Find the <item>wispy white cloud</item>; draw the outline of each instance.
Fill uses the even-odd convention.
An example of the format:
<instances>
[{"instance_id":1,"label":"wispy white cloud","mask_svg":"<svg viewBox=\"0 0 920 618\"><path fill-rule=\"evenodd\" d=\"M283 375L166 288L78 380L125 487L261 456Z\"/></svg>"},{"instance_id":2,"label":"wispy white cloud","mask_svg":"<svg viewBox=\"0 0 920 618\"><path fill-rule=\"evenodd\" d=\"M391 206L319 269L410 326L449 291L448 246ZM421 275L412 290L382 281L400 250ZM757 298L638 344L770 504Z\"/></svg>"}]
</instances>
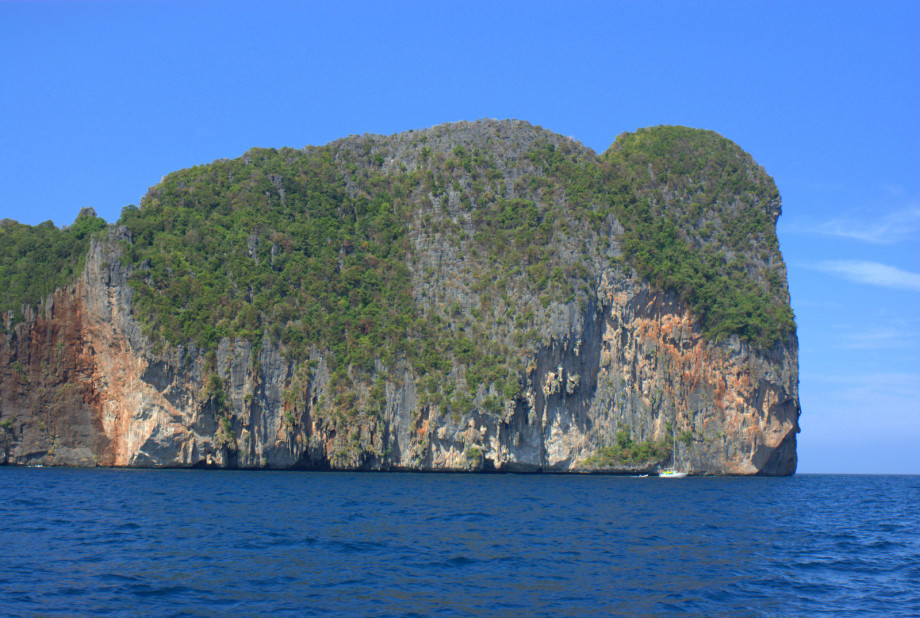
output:
<instances>
[{"instance_id":1,"label":"wispy white cloud","mask_svg":"<svg viewBox=\"0 0 920 618\"><path fill-rule=\"evenodd\" d=\"M894 184L883 184L881 188L886 192L894 196L900 196L904 195L905 191L903 186Z\"/></svg>"},{"instance_id":2,"label":"wispy white cloud","mask_svg":"<svg viewBox=\"0 0 920 618\"><path fill-rule=\"evenodd\" d=\"M920 204L912 206L890 213L878 219L870 220L851 217L841 217L829 220L812 227L809 231L823 235L856 240L876 244L892 244L920 236Z\"/></svg>"},{"instance_id":3,"label":"wispy white cloud","mask_svg":"<svg viewBox=\"0 0 920 618\"><path fill-rule=\"evenodd\" d=\"M920 274L915 273L877 262L856 260L829 260L820 262L815 266L819 271L837 275L854 282L892 288L920 291Z\"/></svg>"},{"instance_id":4,"label":"wispy white cloud","mask_svg":"<svg viewBox=\"0 0 920 618\"><path fill-rule=\"evenodd\" d=\"M833 338L833 347L843 350L920 350L920 317L906 317L901 314L893 315L886 311L876 311L869 314L860 314L855 320L836 324L826 325Z\"/></svg>"},{"instance_id":5,"label":"wispy white cloud","mask_svg":"<svg viewBox=\"0 0 920 618\"><path fill-rule=\"evenodd\" d=\"M870 329L864 332L857 332L849 333L843 336L840 347L855 350L874 350L908 348L917 345L918 334L916 329L906 328L896 328L887 327Z\"/></svg>"},{"instance_id":6,"label":"wispy white cloud","mask_svg":"<svg viewBox=\"0 0 920 618\"><path fill-rule=\"evenodd\" d=\"M840 412L847 410L850 415L859 417L870 423L884 421L897 425L909 420L914 427L920 429L920 417L916 413L916 403L920 398L920 374L907 372L875 373L856 373L845 375L810 374L806 372L801 376L801 390L808 395L809 403L818 409Z\"/></svg>"},{"instance_id":7,"label":"wispy white cloud","mask_svg":"<svg viewBox=\"0 0 920 618\"><path fill-rule=\"evenodd\" d=\"M873 373L835 374L804 374L802 380L821 384L831 387L840 399L858 399L862 402L869 399L876 399L883 395L914 403L920 399L920 373L902 372L877 372Z\"/></svg>"},{"instance_id":8,"label":"wispy white cloud","mask_svg":"<svg viewBox=\"0 0 920 618\"><path fill-rule=\"evenodd\" d=\"M904 340L898 332L892 329L875 329L861 333L851 333L846 335L842 343L842 347L849 349L865 350L876 349L883 349L903 346Z\"/></svg>"}]
</instances>

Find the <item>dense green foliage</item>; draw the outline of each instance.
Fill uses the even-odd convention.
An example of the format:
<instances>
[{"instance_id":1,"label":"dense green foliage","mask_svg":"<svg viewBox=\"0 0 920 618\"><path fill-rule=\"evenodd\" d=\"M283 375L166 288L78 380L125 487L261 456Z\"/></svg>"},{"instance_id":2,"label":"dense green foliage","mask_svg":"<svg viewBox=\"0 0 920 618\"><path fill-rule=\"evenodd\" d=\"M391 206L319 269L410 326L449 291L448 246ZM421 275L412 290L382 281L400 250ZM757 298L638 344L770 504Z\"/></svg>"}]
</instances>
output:
<instances>
[{"instance_id":1,"label":"dense green foliage","mask_svg":"<svg viewBox=\"0 0 920 618\"><path fill-rule=\"evenodd\" d=\"M656 127L621 136L604 157L612 164L615 181L631 186L636 196L617 211L625 230L622 249L632 265L659 288L676 290L700 318L706 335L713 340L733 334L767 349L796 328L789 304L774 226L774 216L779 214L779 194L771 178L734 144L713 132L677 127Z\"/></svg>"},{"instance_id":2,"label":"dense green foliage","mask_svg":"<svg viewBox=\"0 0 920 618\"><path fill-rule=\"evenodd\" d=\"M106 223L90 209L83 209L71 226L59 230L50 220L33 227L6 219L0 222L0 312L14 311L14 322L21 319L22 305L35 304L46 297L56 289L71 283L80 272L91 235L105 227Z\"/></svg>"},{"instance_id":3,"label":"dense green foliage","mask_svg":"<svg viewBox=\"0 0 920 618\"><path fill-rule=\"evenodd\" d=\"M151 336L174 343L191 342L210 350L221 337L239 337L260 344L264 335L281 342L289 358L307 359L313 347L325 353L333 371L351 367L361 372L371 372L378 357L391 364L413 318L406 254L405 178L360 177L361 191L348 193L341 170L332 163L333 150L328 147L304 151L255 149L240 159L220 161L171 174L148 193L139 208L126 208L120 221L132 234L132 242L125 247L125 258L136 268L133 282L138 307Z\"/></svg>"},{"instance_id":4,"label":"dense green foliage","mask_svg":"<svg viewBox=\"0 0 920 618\"><path fill-rule=\"evenodd\" d=\"M672 445L667 436L657 441L634 441L628 429L621 429L617 433L614 443L601 448L585 461L585 465L590 468L613 468L625 465L632 466L648 466L665 462L672 454Z\"/></svg>"}]
</instances>

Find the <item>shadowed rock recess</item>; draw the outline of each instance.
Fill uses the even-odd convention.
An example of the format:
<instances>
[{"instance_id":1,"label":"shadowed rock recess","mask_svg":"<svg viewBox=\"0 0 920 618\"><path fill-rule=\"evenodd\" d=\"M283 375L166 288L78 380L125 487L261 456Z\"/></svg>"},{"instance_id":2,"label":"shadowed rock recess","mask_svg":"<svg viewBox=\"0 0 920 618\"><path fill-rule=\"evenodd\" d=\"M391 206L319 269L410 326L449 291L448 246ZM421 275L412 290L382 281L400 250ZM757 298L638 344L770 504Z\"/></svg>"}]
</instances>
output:
<instances>
[{"instance_id":1,"label":"shadowed rock recess","mask_svg":"<svg viewBox=\"0 0 920 618\"><path fill-rule=\"evenodd\" d=\"M23 465L639 473L672 466L697 474L793 474L799 425L797 339L775 227L781 200L772 179L739 147L711 131L662 126L623 134L601 155L573 140L523 122L485 120L450 124L388 136L351 136L318 148L252 150L240 157L171 173L109 226L87 208L67 229L0 222L3 325L0 335L0 463Z\"/></svg>"}]
</instances>

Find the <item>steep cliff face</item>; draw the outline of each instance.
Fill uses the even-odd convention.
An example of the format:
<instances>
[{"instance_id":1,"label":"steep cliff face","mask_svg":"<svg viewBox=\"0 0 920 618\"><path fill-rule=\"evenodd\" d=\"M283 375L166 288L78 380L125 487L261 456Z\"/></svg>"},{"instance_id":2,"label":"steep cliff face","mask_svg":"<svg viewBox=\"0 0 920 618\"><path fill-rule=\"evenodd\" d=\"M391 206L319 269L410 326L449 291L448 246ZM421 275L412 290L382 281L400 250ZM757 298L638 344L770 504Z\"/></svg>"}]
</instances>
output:
<instances>
[{"instance_id":1,"label":"steep cliff face","mask_svg":"<svg viewBox=\"0 0 920 618\"><path fill-rule=\"evenodd\" d=\"M59 463L70 465L91 465L112 463L110 455L110 441L98 413L98 393L93 381L95 363L92 349L86 347L83 335L84 323L84 308L71 289L54 293L38 309L26 308L24 320L0 340L0 405L3 411L0 426L0 463L32 464Z\"/></svg>"},{"instance_id":2,"label":"steep cliff face","mask_svg":"<svg viewBox=\"0 0 920 618\"><path fill-rule=\"evenodd\" d=\"M490 122L456 124L398 136L350 138L331 145L323 173L341 180L341 210L358 220L357 205L382 179L416 172L429 178L388 188L403 205L405 290L414 317L401 325L406 351L378 350L366 368L342 363L343 354L318 335L310 341L264 323L268 310L260 309L260 330L219 337L212 346L189 337L166 342L136 296L157 294L157 259L124 255L140 248L142 228L129 220L92 241L79 280L30 308L0 338L0 460L11 464L289 468L629 472L674 465L699 474L793 474L799 409L795 332L780 333L769 347L735 335L712 337L688 294L651 283L634 268L624 251L633 249L622 211L600 209L601 196L551 179L563 163L609 185L609 168L580 144L520 122ZM257 267L284 274L294 233L255 225L240 249ZM743 264L755 282L786 278L777 250L758 254L735 245L729 252L754 256ZM267 176L266 207L296 200L284 172ZM350 360L365 341L348 333L368 334L375 322L363 319L343 322ZM348 273L351 254L362 250L360 236L343 239L335 273ZM650 199L687 206L694 201L671 183L669 190ZM712 215L703 210L691 241L712 235ZM535 218L532 228L494 223L506 214ZM240 297L256 306L259 289L240 290ZM157 204L167 202L168 191L153 189ZM504 238L512 255L489 245ZM185 262L171 256L170 277ZM184 185L185 201L201 201ZM326 312L348 305L326 302ZM295 312L287 323L300 325ZM751 242L762 253L764 241Z\"/></svg>"}]
</instances>

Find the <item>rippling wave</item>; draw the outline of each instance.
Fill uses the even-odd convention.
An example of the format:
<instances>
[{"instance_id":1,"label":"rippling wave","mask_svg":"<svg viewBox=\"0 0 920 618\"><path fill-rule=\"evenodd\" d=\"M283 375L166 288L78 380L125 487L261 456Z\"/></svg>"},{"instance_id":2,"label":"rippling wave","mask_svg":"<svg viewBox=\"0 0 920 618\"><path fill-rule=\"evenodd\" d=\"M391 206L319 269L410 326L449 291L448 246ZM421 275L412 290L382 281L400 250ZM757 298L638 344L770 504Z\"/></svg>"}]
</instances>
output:
<instances>
[{"instance_id":1,"label":"rippling wave","mask_svg":"<svg viewBox=\"0 0 920 618\"><path fill-rule=\"evenodd\" d=\"M381 474L167 470L100 470L0 468L0 547L0 613L11 615L60 614L202 615L270 613L280 615L368 614L425 615L437 614L648 615L683 613L694 615L920 615L920 476L801 476L786 478L691 478L680 480L594 476Z\"/></svg>"}]
</instances>

